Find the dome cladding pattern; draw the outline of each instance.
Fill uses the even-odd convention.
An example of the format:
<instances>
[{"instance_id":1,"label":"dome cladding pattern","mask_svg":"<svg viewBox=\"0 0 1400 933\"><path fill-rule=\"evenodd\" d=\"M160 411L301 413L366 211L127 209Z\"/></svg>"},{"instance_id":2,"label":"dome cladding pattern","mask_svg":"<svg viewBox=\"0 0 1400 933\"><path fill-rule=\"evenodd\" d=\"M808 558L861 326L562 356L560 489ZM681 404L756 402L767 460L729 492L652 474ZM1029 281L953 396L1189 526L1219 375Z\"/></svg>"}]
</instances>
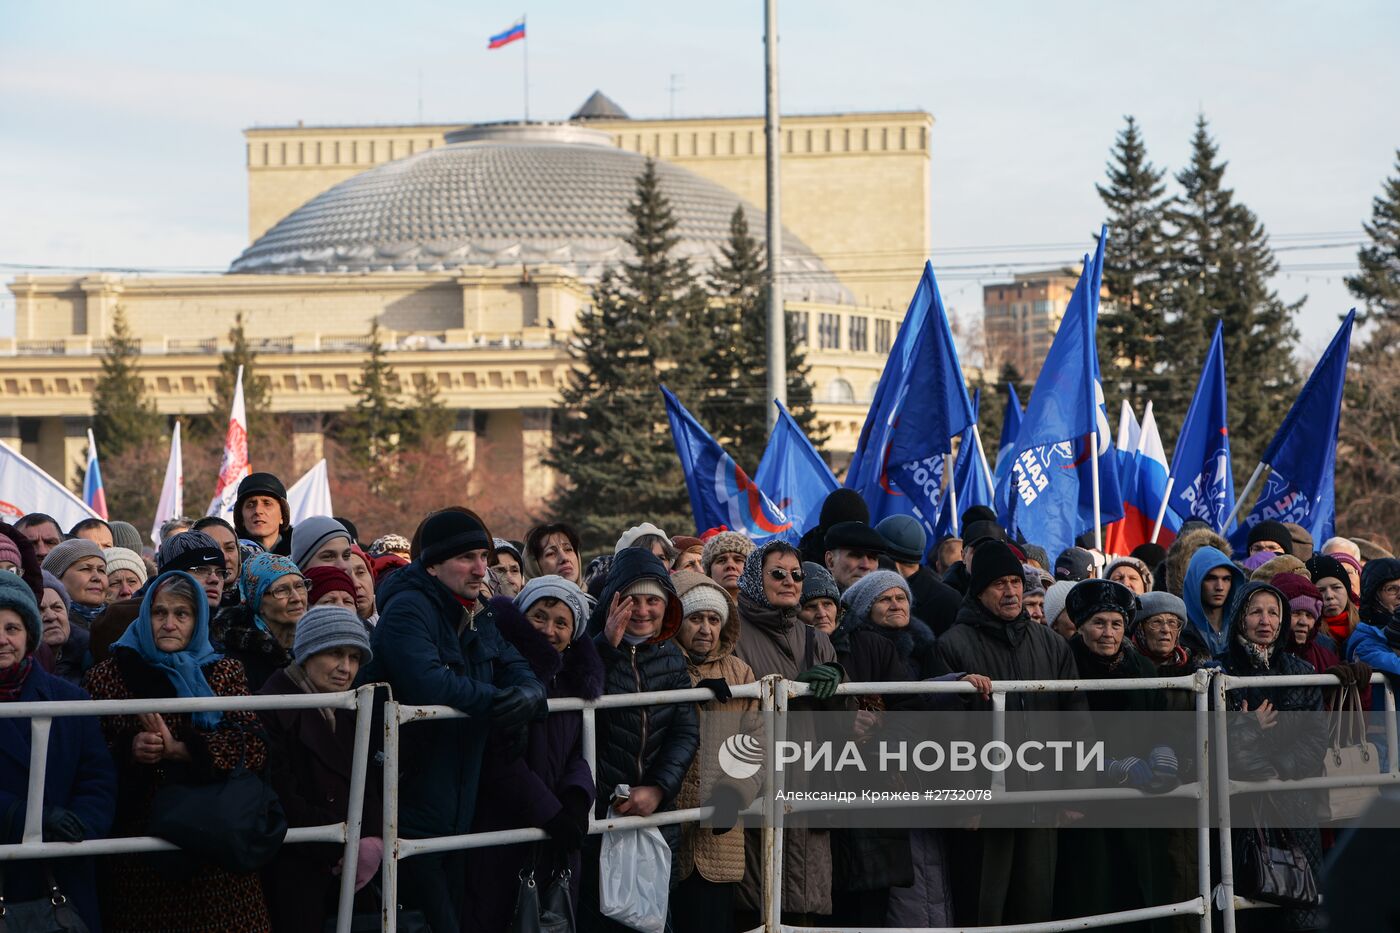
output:
<instances>
[{"instance_id":1,"label":"dome cladding pattern","mask_svg":"<svg viewBox=\"0 0 1400 933\"><path fill-rule=\"evenodd\" d=\"M232 273L344 274L401 271L449 272L464 267L559 266L592 283L606 267L632 258L624 239L633 227L628 210L645 157L613 147L608 134L570 124L476 126L447 136L447 144L372 168L337 185L292 212L245 250L231 266ZM676 254L688 258L700 272L720 257L735 206L743 204L753 236L763 239L765 215L728 190L681 167L658 160L656 172L678 222ZM785 230L782 263L786 299L853 304L853 297L816 254Z\"/></svg>"}]
</instances>

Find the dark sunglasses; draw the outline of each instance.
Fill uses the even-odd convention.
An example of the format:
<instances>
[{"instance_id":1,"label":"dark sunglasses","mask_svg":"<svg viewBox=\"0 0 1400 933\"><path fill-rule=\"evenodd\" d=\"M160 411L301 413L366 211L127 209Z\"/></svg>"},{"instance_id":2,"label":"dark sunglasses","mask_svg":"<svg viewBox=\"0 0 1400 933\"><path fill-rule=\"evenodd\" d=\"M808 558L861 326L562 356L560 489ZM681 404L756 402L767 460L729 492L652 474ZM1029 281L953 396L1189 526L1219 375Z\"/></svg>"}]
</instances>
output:
<instances>
[{"instance_id":1,"label":"dark sunglasses","mask_svg":"<svg viewBox=\"0 0 1400 933\"><path fill-rule=\"evenodd\" d=\"M802 583L805 578L805 573L800 570L788 571L781 568L773 568L768 571L770 577L776 581L784 581L790 576L795 583Z\"/></svg>"}]
</instances>

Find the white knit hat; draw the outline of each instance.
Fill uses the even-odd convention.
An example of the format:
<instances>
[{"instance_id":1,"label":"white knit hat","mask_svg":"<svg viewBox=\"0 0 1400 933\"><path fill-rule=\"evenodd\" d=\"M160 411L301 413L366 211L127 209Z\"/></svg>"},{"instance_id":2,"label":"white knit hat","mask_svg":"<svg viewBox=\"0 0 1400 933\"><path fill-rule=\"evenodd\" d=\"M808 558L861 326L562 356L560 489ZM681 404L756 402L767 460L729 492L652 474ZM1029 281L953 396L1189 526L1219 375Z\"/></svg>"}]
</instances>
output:
<instances>
[{"instance_id":1,"label":"white knit hat","mask_svg":"<svg viewBox=\"0 0 1400 933\"><path fill-rule=\"evenodd\" d=\"M1053 625L1058 616L1064 611L1069 592L1075 587L1075 581L1062 580L1056 582L1047 589L1044 601L1045 624Z\"/></svg>"},{"instance_id":2,"label":"white knit hat","mask_svg":"<svg viewBox=\"0 0 1400 933\"><path fill-rule=\"evenodd\" d=\"M144 585L148 578L147 568L140 555L126 548L118 547L104 549L104 555L106 562L106 570L109 575L118 570L128 570L135 574L138 580L138 587Z\"/></svg>"},{"instance_id":3,"label":"white knit hat","mask_svg":"<svg viewBox=\"0 0 1400 933\"><path fill-rule=\"evenodd\" d=\"M715 613L723 623L728 621L729 601L727 594L716 586L700 584L691 588L681 597L682 611L682 619L686 618L698 612L707 610Z\"/></svg>"},{"instance_id":4,"label":"white knit hat","mask_svg":"<svg viewBox=\"0 0 1400 933\"><path fill-rule=\"evenodd\" d=\"M627 548L632 547L639 538L648 535L657 535L669 543L671 539L665 531L650 522L644 522L626 530L617 541L615 548L615 554Z\"/></svg>"}]
</instances>

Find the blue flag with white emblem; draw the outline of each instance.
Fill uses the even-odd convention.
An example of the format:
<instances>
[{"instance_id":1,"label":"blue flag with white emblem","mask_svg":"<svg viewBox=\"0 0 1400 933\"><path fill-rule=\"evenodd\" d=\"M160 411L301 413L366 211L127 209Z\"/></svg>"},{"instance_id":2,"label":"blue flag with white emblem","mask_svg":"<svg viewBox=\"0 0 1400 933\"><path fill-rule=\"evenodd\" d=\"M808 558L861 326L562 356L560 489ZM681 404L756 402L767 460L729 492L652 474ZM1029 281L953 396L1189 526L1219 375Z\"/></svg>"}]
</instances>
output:
<instances>
[{"instance_id":1,"label":"blue flag with white emblem","mask_svg":"<svg viewBox=\"0 0 1400 933\"><path fill-rule=\"evenodd\" d=\"M949 488L956 490L956 511L953 504L953 497L945 490L941 506L934 541L957 534L962 530L954 527L956 517L959 521L962 513L972 506L993 506L993 490L988 480L988 468L983 451L971 425L961 435L955 463L953 479ZM980 411L980 389L975 392L972 406L975 417Z\"/></svg>"},{"instance_id":2,"label":"blue flag with white emblem","mask_svg":"<svg viewBox=\"0 0 1400 933\"><path fill-rule=\"evenodd\" d=\"M1235 496L1229 436L1226 379L1223 345L1223 323L1217 323L1196 390L1179 435L1172 462L1173 491L1168 506L1183 520L1194 518L1204 521L1219 533L1226 534L1224 526L1235 503Z\"/></svg>"},{"instance_id":3,"label":"blue flag with white emblem","mask_svg":"<svg viewBox=\"0 0 1400 933\"><path fill-rule=\"evenodd\" d=\"M1334 475L1339 419L1355 313L1354 308L1347 316L1260 459L1271 468L1264 489L1253 508L1231 539L1233 546L1244 551L1250 528L1265 520L1296 523L1307 529L1319 545L1335 535Z\"/></svg>"},{"instance_id":4,"label":"blue flag with white emblem","mask_svg":"<svg viewBox=\"0 0 1400 933\"><path fill-rule=\"evenodd\" d=\"M1016 452L1003 490L998 490L999 512L1009 527L1026 540L1045 548L1052 557L1072 545L1078 535L1122 518L1123 512L1117 467L1101 385L1096 343L1096 329L1107 228L1102 230L1094 257L1086 256L1082 272L1035 385L1016 442ZM1092 475L1096 460L1099 474L1099 515L1095 515ZM1098 442L1097 452L1091 447L1095 431Z\"/></svg>"},{"instance_id":5,"label":"blue flag with white emblem","mask_svg":"<svg viewBox=\"0 0 1400 933\"><path fill-rule=\"evenodd\" d=\"M830 469L787 409L775 400L778 411L777 419L753 479L755 483L786 516L799 533L804 533L819 522L821 506L829 494L839 488L839 484Z\"/></svg>"},{"instance_id":6,"label":"blue flag with white emblem","mask_svg":"<svg viewBox=\"0 0 1400 933\"><path fill-rule=\"evenodd\" d=\"M1000 487L1013 462L1016 438L1020 430L1023 416L1021 405L1014 384L1007 383L1008 397L1003 418L1003 422L994 472L995 484Z\"/></svg>"},{"instance_id":7,"label":"blue flag with white emblem","mask_svg":"<svg viewBox=\"0 0 1400 933\"><path fill-rule=\"evenodd\" d=\"M777 538L794 541L798 536L789 521L666 387L662 386L667 414L676 448L684 473L698 533L721 525L746 535L759 544Z\"/></svg>"}]
</instances>

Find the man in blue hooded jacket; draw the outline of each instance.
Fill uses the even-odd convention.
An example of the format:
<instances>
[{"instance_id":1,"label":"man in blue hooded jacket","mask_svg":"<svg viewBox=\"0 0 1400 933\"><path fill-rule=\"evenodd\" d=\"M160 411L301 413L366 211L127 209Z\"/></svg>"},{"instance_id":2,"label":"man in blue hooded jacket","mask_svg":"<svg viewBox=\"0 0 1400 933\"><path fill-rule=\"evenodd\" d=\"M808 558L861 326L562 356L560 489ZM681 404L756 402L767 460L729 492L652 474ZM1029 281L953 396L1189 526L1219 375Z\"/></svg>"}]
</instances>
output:
<instances>
[{"instance_id":1,"label":"man in blue hooded jacket","mask_svg":"<svg viewBox=\"0 0 1400 933\"><path fill-rule=\"evenodd\" d=\"M387 580L380 595L381 616L372 636L374 663L361 680L389 682L399 702L416 705L446 705L467 714L467 718L407 724L401 732L400 835L417 838L468 833L472 825L482 758L489 734L494 730L508 736L523 733L531 720L545 714L545 693L526 660L498 632L488 600L488 562L494 546L492 536L475 512L454 508L431 514L419 528L417 557ZM459 930L465 887L465 853L416 856L400 863L401 903L423 911L432 930Z\"/></svg>"},{"instance_id":2,"label":"man in blue hooded jacket","mask_svg":"<svg viewBox=\"0 0 1400 933\"><path fill-rule=\"evenodd\" d=\"M1214 547L1204 546L1194 552L1185 575L1182 597L1187 609L1188 626L1182 633L1180 640L1197 657L1216 657L1229 647L1228 623L1236 600L1245 580L1244 574L1226 554Z\"/></svg>"}]
</instances>

